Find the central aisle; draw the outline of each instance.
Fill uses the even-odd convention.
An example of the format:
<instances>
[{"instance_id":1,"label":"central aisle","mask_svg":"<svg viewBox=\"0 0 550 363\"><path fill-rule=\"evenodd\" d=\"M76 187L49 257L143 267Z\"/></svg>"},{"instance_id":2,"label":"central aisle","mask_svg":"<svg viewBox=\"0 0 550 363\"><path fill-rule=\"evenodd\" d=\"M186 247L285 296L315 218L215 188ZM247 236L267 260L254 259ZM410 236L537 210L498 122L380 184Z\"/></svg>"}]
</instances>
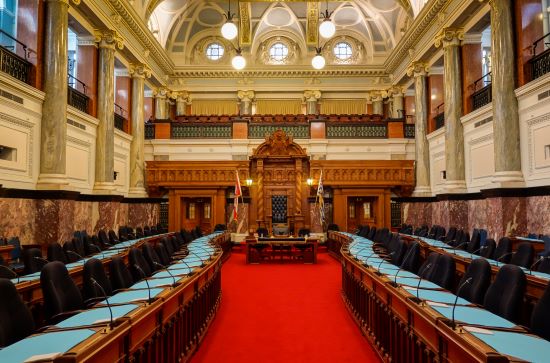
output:
<instances>
[{"instance_id":1,"label":"central aisle","mask_svg":"<svg viewBox=\"0 0 550 363\"><path fill-rule=\"evenodd\" d=\"M222 297L221 306L202 344L191 363L207 362L378 362L379 360L346 309L340 294L341 286L341 265L331 257L324 253L319 254L317 265L284 264L246 265L244 254L234 254L222 267Z\"/></svg>"}]
</instances>

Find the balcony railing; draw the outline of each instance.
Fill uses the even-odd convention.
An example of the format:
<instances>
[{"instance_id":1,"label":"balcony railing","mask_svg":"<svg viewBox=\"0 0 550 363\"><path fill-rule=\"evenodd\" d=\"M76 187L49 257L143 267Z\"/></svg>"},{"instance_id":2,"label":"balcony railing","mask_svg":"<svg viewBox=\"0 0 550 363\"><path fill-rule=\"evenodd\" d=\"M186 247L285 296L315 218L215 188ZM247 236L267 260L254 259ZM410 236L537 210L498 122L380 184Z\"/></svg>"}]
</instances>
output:
<instances>
[{"instance_id":1,"label":"balcony railing","mask_svg":"<svg viewBox=\"0 0 550 363\"><path fill-rule=\"evenodd\" d=\"M89 112L88 108L89 106L89 97L84 94L76 89L69 86L68 88L67 101L68 104L85 113Z\"/></svg>"},{"instance_id":2,"label":"balcony railing","mask_svg":"<svg viewBox=\"0 0 550 363\"><path fill-rule=\"evenodd\" d=\"M434 117L435 124L435 128L436 130L441 128L444 127L445 123L444 112L444 102L436 107L436 114Z\"/></svg>"},{"instance_id":3,"label":"balcony railing","mask_svg":"<svg viewBox=\"0 0 550 363\"><path fill-rule=\"evenodd\" d=\"M127 117L127 110L126 110L119 105L115 103L114 106L114 127L122 131L127 132L127 126L126 126L128 122Z\"/></svg>"},{"instance_id":4,"label":"balcony railing","mask_svg":"<svg viewBox=\"0 0 550 363\"><path fill-rule=\"evenodd\" d=\"M415 137L415 125L413 124L403 124L404 130L404 137L414 139Z\"/></svg>"},{"instance_id":5,"label":"balcony railing","mask_svg":"<svg viewBox=\"0 0 550 363\"><path fill-rule=\"evenodd\" d=\"M532 81L550 72L550 32L534 42L532 46L532 57L530 60ZM547 48L543 52L537 55L537 46L542 42Z\"/></svg>"},{"instance_id":6,"label":"balcony railing","mask_svg":"<svg viewBox=\"0 0 550 363\"><path fill-rule=\"evenodd\" d=\"M492 102L492 86L491 84L492 80L492 76L491 71L477 80L470 86L473 90L472 99L472 104L473 110L478 109Z\"/></svg>"},{"instance_id":7,"label":"balcony railing","mask_svg":"<svg viewBox=\"0 0 550 363\"><path fill-rule=\"evenodd\" d=\"M155 139L155 124L151 123L147 123L145 124L144 135L145 139L148 140Z\"/></svg>"},{"instance_id":8,"label":"balcony railing","mask_svg":"<svg viewBox=\"0 0 550 363\"><path fill-rule=\"evenodd\" d=\"M3 43L0 47L0 67L1 71L25 83L29 84L29 76L32 65L28 60L31 53L35 53L35 51L29 48L24 44L6 32L0 29L1 38L7 38L12 41L14 45L12 46ZM23 57L17 54L18 45L23 52Z\"/></svg>"}]
</instances>

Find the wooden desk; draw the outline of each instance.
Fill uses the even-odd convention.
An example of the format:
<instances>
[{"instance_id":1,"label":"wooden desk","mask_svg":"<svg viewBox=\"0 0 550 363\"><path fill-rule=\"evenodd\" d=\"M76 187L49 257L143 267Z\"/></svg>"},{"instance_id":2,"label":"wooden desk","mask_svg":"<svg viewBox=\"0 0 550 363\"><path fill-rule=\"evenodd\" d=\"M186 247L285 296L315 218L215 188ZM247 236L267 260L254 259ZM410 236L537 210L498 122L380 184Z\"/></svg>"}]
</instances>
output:
<instances>
[{"instance_id":1,"label":"wooden desk","mask_svg":"<svg viewBox=\"0 0 550 363\"><path fill-rule=\"evenodd\" d=\"M288 260L296 260L308 264L317 264L318 238L306 238L300 237L296 238L288 237L278 237L269 238L247 238L246 243L246 263L253 264L269 261L275 261L276 257L280 257L281 262L286 256Z\"/></svg>"},{"instance_id":2,"label":"wooden desk","mask_svg":"<svg viewBox=\"0 0 550 363\"><path fill-rule=\"evenodd\" d=\"M539 239L532 239L520 237L509 237L512 245L512 251L517 251L518 245L524 242L526 242L530 243L533 247L535 251L535 254L537 254L544 251L545 247L545 242Z\"/></svg>"}]
</instances>

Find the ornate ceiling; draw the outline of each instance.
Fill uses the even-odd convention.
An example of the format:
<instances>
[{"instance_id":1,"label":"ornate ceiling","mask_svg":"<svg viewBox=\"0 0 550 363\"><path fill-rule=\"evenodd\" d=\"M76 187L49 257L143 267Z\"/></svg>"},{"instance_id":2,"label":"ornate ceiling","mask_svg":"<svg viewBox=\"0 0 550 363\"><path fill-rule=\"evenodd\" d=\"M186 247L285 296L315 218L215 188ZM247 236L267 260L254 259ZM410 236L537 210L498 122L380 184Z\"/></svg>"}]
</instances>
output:
<instances>
[{"instance_id":1,"label":"ornate ceiling","mask_svg":"<svg viewBox=\"0 0 550 363\"><path fill-rule=\"evenodd\" d=\"M294 65L305 65L309 64L318 44L322 46L329 65L336 65L342 63L349 65L381 65L398 42L415 16L419 13L425 0L358 0L354 1L328 1L328 9L337 29L336 35L330 40L317 39L317 29L320 13L324 12L327 6L327 2L287 1L262 1L240 2L240 17L238 21L240 28L239 43L243 48L245 57L251 67L260 68L267 66ZM231 42L221 38L220 27L224 23L229 1L177 0L145 0L140 4L142 8L141 12L159 43L165 48L177 67L182 67L215 63L219 66L229 65L231 56L237 46L237 39ZM283 62L275 62L266 55L272 44L282 41L289 50L289 56ZM344 62L331 55L335 45L342 40L350 45L354 56ZM206 47L214 42L221 44L225 50L225 55L214 63L206 58ZM237 1L231 1L231 13L237 13Z\"/></svg>"}]
</instances>

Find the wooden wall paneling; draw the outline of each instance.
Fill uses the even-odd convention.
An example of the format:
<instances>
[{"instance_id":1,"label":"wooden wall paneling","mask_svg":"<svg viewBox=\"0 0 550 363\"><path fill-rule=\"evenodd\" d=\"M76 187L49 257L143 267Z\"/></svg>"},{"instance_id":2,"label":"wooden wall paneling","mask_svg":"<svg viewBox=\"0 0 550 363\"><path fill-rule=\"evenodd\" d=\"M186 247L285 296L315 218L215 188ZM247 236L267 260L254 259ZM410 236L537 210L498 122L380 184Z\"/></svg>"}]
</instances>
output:
<instances>
[{"instance_id":1,"label":"wooden wall paneling","mask_svg":"<svg viewBox=\"0 0 550 363\"><path fill-rule=\"evenodd\" d=\"M149 121L153 119L153 110L154 98L152 97L145 97L144 100L144 119L145 121Z\"/></svg>"},{"instance_id":2,"label":"wooden wall paneling","mask_svg":"<svg viewBox=\"0 0 550 363\"><path fill-rule=\"evenodd\" d=\"M248 121L234 121L232 124L232 138L235 139L248 139Z\"/></svg>"},{"instance_id":3,"label":"wooden wall paneling","mask_svg":"<svg viewBox=\"0 0 550 363\"><path fill-rule=\"evenodd\" d=\"M405 96L404 100L405 106L405 111L406 115L415 115L415 97L413 96Z\"/></svg>"},{"instance_id":4,"label":"wooden wall paneling","mask_svg":"<svg viewBox=\"0 0 550 363\"><path fill-rule=\"evenodd\" d=\"M464 44L461 48L462 70L462 83L463 105L463 115L470 113L473 109L473 107L471 96L475 91L473 87L474 82L482 77L482 56L481 43L476 44ZM480 90L483 86L482 81L478 87Z\"/></svg>"},{"instance_id":5,"label":"wooden wall paneling","mask_svg":"<svg viewBox=\"0 0 550 363\"><path fill-rule=\"evenodd\" d=\"M444 102L444 80L443 75L437 74L428 76L428 81L427 95L428 99L428 133L435 131L435 122L434 118L438 113L436 107L440 105Z\"/></svg>"},{"instance_id":6,"label":"wooden wall paneling","mask_svg":"<svg viewBox=\"0 0 550 363\"><path fill-rule=\"evenodd\" d=\"M388 138L404 138L404 132L403 121L389 121L388 123L387 121L388 129Z\"/></svg>"},{"instance_id":7,"label":"wooden wall paneling","mask_svg":"<svg viewBox=\"0 0 550 363\"><path fill-rule=\"evenodd\" d=\"M91 116L97 117L97 88L98 66L98 50L95 45L79 45L77 51L77 78L85 84L87 89L86 95L89 97L89 102L88 111ZM83 91L79 86L78 90Z\"/></svg>"},{"instance_id":8,"label":"wooden wall paneling","mask_svg":"<svg viewBox=\"0 0 550 363\"><path fill-rule=\"evenodd\" d=\"M310 124L310 133L311 139L325 139L326 137L326 125L324 121L311 121Z\"/></svg>"},{"instance_id":9,"label":"wooden wall paneling","mask_svg":"<svg viewBox=\"0 0 550 363\"><path fill-rule=\"evenodd\" d=\"M517 87L521 87L530 81L530 66L528 61L532 56L532 47L533 42L544 35L543 32L541 17L542 9L542 4L540 0L514 0L515 12L515 22L517 65ZM542 52L545 49L541 41L537 48L537 54Z\"/></svg>"},{"instance_id":10,"label":"wooden wall paneling","mask_svg":"<svg viewBox=\"0 0 550 363\"><path fill-rule=\"evenodd\" d=\"M131 119L131 99L132 81L130 77L124 76L117 76L115 82L115 103L124 109L124 113L123 116L127 121L124 126L124 131L131 135L131 122L129 122Z\"/></svg>"},{"instance_id":11,"label":"wooden wall paneling","mask_svg":"<svg viewBox=\"0 0 550 363\"><path fill-rule=\"evenodd\" d=\"M28 61L34 66L30 74L29 83L37 89L42 89L43 65L43 60L44 20L45 2L42 0L19 0L17 3L16 38L23 43L30 49L32 49ZM16 47L16 53L23 58L26 58L21 46Z\"/></svg>"}]
</instances>

